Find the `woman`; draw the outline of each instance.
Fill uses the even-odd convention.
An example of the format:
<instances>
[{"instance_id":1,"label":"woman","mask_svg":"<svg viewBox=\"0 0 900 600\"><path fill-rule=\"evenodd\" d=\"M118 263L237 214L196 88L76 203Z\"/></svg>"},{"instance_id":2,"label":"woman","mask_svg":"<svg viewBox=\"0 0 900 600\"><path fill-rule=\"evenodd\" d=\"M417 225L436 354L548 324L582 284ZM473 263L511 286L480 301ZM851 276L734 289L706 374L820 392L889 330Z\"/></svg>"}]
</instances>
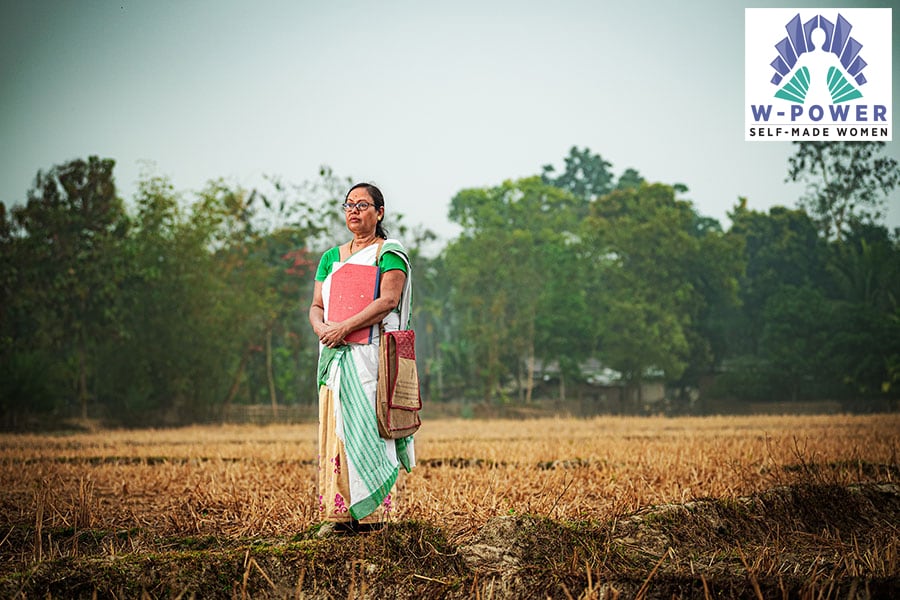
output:
<instances>
[{"instance_id":1,"label":"woman","mask_svg":"<svg viewBox=\"0 0 900 600\"><path fill-rule=\"evenodd\" d=\"M325 524L319 532L364 530L382 522L390 511L392 503L391 491L399 473L400 464L409 472L415 463L413 437L396 440L382 439L378 434L375 403L380 325L386 330L407 329L409 324L411 292L410 267L407 252L397 240L387 238L382 222L385 214L384 199L379 189L369 183L359 183L350 189L343 204L347 228L352 234L351 240L324 253L317 269L313 298L309 312L310 323L320 342L318 374L319 387L319 433L318 480L320 510ZM378 265L380 272L379 292L376 298L355 315L338 322L326 321L333 273L345 264ZM374 325L370 343L348 343L344 340L351 332Z\"/></svg>"}]
</instances>

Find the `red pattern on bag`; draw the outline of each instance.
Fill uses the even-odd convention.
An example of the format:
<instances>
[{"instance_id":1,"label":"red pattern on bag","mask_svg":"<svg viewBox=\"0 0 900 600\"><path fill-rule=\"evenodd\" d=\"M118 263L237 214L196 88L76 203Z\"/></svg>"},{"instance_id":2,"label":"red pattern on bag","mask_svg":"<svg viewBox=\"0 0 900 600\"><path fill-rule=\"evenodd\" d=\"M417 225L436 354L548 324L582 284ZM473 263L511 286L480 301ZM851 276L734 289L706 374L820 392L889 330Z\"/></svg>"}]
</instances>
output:
<instances>
[{"instance_id":1,"label":"red pattern on bag","mask_svg":"<svg viewBox=\"0 0 900 600\"><path fill-rule=\"evenodd\" d=\"M396 439L409 436L416 432L421 424L418 412L422 406L418 377L415 370L415 334L413 330L382 332L378 372L376 400L376 412L379 435L387 439ZM402 371L403 385L398 386Z\"/></svg>"},{"instance_id":2,"label":"red pattern on bag","mask_svg":"<svg viewBox=\"0 0 900 600\"><path fill-rule=\"evenodd\" d=\"M402 358L415 360L415 339L413 335L409 334L410 330L394 332L394 338L396 341L396 349L398 357Z\"/></svg>"}]
</instances>

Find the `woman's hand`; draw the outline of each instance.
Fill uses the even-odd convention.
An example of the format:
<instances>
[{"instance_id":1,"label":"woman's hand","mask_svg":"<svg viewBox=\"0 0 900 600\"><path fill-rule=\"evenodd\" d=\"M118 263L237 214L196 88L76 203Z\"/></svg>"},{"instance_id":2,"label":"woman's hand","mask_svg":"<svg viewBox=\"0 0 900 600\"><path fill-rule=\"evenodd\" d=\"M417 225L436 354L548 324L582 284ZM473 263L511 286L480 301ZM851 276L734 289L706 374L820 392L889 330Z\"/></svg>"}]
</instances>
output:
<instances>
[{"instance_id":1,"label":"woman's hand","mask_svg":"<svg viewBox=\"0 0 900 600\"><path fill-rule=\"evenodd\" d=\"M327 331L327 324L323 321L319 321L312 324L312 328L314 333L320 341Z\"/></svg>"},{"instance_id":2,"label":"woman's hand","mask_svg":"<svg viewBox=\"0 0 900 600\"><path fill-rule=\"evenodd\" d=\"M327 322L323 322L321 326L316 329L316 333L321 343L330 348L334 348L344 344L344 339L349 332L343 327L341 323Z\"/></svg>"}]
</instances>

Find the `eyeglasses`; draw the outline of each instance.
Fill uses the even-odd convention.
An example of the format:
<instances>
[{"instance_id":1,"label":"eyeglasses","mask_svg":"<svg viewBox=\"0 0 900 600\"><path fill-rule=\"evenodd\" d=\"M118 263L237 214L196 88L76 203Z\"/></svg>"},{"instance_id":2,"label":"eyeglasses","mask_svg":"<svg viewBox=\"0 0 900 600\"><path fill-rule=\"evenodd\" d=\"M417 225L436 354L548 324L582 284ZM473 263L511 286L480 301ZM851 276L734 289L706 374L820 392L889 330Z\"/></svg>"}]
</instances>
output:
<instances>
[{"instance_id":1,"label":"eyeglasses","mask_svg":"<svg viewBox=\"0 0 900 600\"><path fill-rule=\"evenodd\" d=\"M355 209L361 212L367 210L370 206L374 205L364 201L355 204L346 202L340 205L345 212L349 212Z\"/></svg>"}]
</instances>

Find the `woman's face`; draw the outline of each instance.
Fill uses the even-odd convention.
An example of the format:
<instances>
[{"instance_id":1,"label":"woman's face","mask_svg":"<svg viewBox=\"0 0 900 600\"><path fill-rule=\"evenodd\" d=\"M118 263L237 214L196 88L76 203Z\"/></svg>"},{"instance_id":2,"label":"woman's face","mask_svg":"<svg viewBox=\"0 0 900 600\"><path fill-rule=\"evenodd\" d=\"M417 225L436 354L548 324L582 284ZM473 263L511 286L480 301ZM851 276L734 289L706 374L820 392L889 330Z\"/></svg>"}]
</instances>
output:
<instances>
[{"instance_id":1,"label":"woman's face","mask_svg":"<svg viewBox=\"0 0 900 600\"><path fill-rule=\"evenodd\" d=\"M374 234L377 224L383 212L383 208L375 210L374 202L369 193L365 188L356 188L350 192L345 202L351 204L357 204L361 202L370 204L365 210L360 210L356 208L345 212L345 217L347 228L355 234L362 235L369 235Z\"/></svg>"}]
</instances>

